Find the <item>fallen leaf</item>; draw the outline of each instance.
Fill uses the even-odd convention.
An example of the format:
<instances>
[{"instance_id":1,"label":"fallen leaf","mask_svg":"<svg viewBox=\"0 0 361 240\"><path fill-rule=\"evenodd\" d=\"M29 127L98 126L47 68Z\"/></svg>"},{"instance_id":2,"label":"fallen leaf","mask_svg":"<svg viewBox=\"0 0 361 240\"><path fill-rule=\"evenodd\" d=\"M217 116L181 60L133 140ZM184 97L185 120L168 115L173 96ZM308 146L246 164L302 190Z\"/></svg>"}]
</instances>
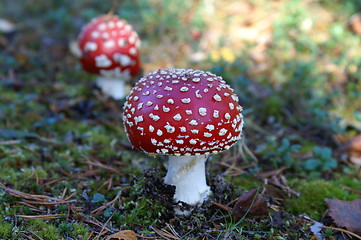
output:
<instances>
[{"instance_id":1,"label":"fallen leaf","mask_svg":"<svg viewBox=\"0 0 361 240\"><path fill-rule=\"evenodd\" d=\"M346 152L361 152L361 134L358 135L346 143L342 145L339 147L339 151Z\"/></svg>"},{"instance_id":2,"label":"fallen leaf","mask_svg":"<svg viewBox=\"0 0 361 240\"><path fill-rule=\"evenodd\" d=\"M361 199L357 199L352 201L343 201L336 199L324 199L328 206L329 212L328 214L331 216L337 226L346 228L348 230L357 234L361 234Z\"/></svg>"},{"instance_id":3,"label":"fallen leaf","mask_svg":"<svg viewBox=\"0 0 361 240\"><path fill-rule=\"evenodd\" d=\"M361 13L357 13L352 16L351 17L349 20L348 24L351 31L358 35L361 35Z\"/></svg>"},{"instance_id":4,"label":"fallen leaf","mask_svg":"<svg viewBox=\"0 0 361 240\"><path fill-rule=\"evenodd\" d=\"M116 233L109 236L108 239L112 239L125 240L136 240L138 239L134 231L130 230L123 230L121 231L120 231Z\"/></svg>"},{"instance_id":5,"label":"fallen leaf","mask_svg":"<svg viewBox=\"0 0 361 240\"><path fill-rule=\"evenodd\" d=\"M248 216L259 216L266 215L268 214L268 210L266 200L258 193L257 189L253 189L241 195L233 208L231 213L235 220L237 221L241 219L247 215Z\"/></svg>"}]
</instances>

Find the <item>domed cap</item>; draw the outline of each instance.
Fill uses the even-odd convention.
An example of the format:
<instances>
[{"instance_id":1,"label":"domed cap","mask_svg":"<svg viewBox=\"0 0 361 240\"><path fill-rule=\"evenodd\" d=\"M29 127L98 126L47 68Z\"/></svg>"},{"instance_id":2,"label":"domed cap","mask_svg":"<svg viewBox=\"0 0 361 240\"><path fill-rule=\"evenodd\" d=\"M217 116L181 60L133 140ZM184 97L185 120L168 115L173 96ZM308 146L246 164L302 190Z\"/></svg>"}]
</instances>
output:
<instances>
[{"instance_id":1,"label":"domed cap","mask_svg":"<svg viewBox=\"0 0 361 240\"><path fill-rule=\"evenodd\" d=\"M140 68L139 52L140 40L137 34L127 22L114 15L103 15L92 20L91 22L84 26L78 38L78 42L81 53L80 61L85 71L92 73L99 74L109 77L119 77L128 78L137 74Z\"/></svg>"},{"instance_id":2,"label":"domed cap","mask_svg":"<svg viewBox=\"0 0 361 240\"><path fill-rule=\"evenodd\" d=\"M199 70L185 69L165 69L156 71L140 79L127 98L124 108L123 120L128 137L133 146L141 151L152 154L177 155L197 155L221 152L230 148L236 141L240 139L243 125L242 108L238 103L238 98L222 78L211 73Z\"/></svg>"}]
</instances>

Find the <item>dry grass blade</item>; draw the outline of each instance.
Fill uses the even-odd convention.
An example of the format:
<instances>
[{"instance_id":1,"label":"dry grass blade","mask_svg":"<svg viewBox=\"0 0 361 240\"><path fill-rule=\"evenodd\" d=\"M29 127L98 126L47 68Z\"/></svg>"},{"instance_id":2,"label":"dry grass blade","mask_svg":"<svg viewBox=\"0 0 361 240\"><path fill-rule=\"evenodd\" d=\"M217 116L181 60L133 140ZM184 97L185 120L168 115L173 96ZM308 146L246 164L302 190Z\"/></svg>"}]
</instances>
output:
<instances>
[{"instance_id":1,"label":"dry grass blade","mask_svg":"<svg viewBox=\"0 0 361 240\"><path fill-rule=\"evenodd\" d=\"M99 172L99 170L97 169L87 169L86 172L77 174L71 174L61 169L60 171L66 176L71 178L82 179L86 179L86 177L96 176Z\"/></svg>"},{"instance_id":2,"label":"dry grass blade","mask_svg":"<svg viewBox=\"0 0 361 240\"><path fill-rule=\"evenodd\" d=\"M174 235L180 238L179 234L175 231L173 227L167 223L166 224L166 225L168 228L172 233Z\"/></svg>"},{"instance_id":3,"label":"dry grass blade","mask_svg":"<svg viewBox=\"0 0 361 240\"><path fill-rule=\"evenodd\" d=\"M106 165L99 162L92 162L88 161L86 162L82 162L80 163L86 164L88 165L97 167L106 169L112 172L117 173L121 173L121 171L112 167Z\"/></svg>"},{"instance_id":4,"label":"dry grass blade","mask_svg":"<svg viewBox=\"0 0 361 240\"><path fill-rule=\"evenodd\" d=\"M32 231L28 231L35 236L40 240L45 240L42 238Z\"/></svg>"},{"instance_id":5,"label":"dry grass blade","mask_svg":"<svg viewBox=\"0 0 361 240\"><path fill-rule=\"evenodd\" d=\"M229 207L225 205L219 203L213 202L212 204L221 209L229 213L232 211L232 208Z\"/></svg>"},{"instance_id":6,"label":"dry grass blade","mask_svg":"<svg viewBox=\"0 0 361 240\"><path fill-rule=\"evenodd\" d=\"M12 145L19 144L23 141L19 140L9 140L7 141L0 141L0 145Z\"/></svg>"},{"instance_id":7,"label":"dry grass blade","mask_svg":"<svg viewBox=\"0 0 361 240\"><path fill-rule=\"evenodd\" d=\"M153 231L154 231L160 236L167 240L174 239L181 240L179 239L182 239L177 236L173 235L170 233L164 230L160 230L156 228L152 227L151 227Z\"/></svg>"},{"instance_id":8,"label":"dry grass blade","mask_svg":"<svg viewBox=\"0 0 361 240\"><path fill-rule=\"evenodd\" d=\"M28 239L29 240L37 240L33 238L32 237L27 235L27 234L21 232L18 234Z\"/></svg>"},{"instance_id":9,"label":"dry grass blade","mask_svg":"<svg viewBox=\"0 0 361 240\"><path fill-rule=\"evenodd\" d=\"M0 188L4 189L6 191L11 195L15 197L16 197L33 201L37 201L42 203L45 204L50 203L43 200L52 201L56 204L65 203L69 203L69 200L65 201L62 199L55 198L44 195L37 195L29 194L13 189L9 188L4 185L0 183Z\"/></svg>"},{"instance_id":10,"label":"dry grass blade","mask_svg":"<svg viewBox=\"0 0 361 240\"><path fill-rule=\"evenodd\" d=\"M17 217L27 219L51 219L58 218L62 215L60 214L52 214L48 215L16 215Z\"/></svg>"}]
</instances>

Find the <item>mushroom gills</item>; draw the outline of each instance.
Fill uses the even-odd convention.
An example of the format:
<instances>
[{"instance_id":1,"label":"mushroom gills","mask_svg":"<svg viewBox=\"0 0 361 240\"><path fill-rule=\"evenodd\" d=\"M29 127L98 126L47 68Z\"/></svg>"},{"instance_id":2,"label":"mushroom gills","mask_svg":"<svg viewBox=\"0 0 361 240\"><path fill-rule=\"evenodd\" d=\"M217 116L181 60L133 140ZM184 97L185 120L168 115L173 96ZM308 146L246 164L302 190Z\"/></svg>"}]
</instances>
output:
<instances>
[{"instance_id":1,"label":"mushroom gills","mask_svg":"<svg viewBox=\"0 0 361 240\"><path fill-rule=\"evenodd\" d=\"M207 155L201 155L197 156L193 155L194 156L169 156L169 161L168 170L166 175L164 179L166 184L174 185L176 188L176 192L174 196L174 200L184 202L190 205L195 205L203 203L207 198L211 192L210 187L206 183L205 167L205 163L207 159Z\"/></svg>"}]
</instances>

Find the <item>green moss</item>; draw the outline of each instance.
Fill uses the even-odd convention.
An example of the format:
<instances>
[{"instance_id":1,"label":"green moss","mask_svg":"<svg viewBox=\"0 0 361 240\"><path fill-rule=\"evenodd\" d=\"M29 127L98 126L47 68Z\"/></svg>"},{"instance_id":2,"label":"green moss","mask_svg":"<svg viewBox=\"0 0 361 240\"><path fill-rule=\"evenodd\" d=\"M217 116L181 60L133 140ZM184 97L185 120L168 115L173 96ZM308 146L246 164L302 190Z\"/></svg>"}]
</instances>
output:
<instances>
[{"instance_id":1,"label":"green moss","mask_svg":"<svg viewBox=\"0 0 361 240\"><path fill-rule=\"evenodd\" d=\"M76 223L62 222L58 227L59 230L63 237L67 237L65 236L75 239L79 239L79 240L83 239L87 239L87 238L89 234L89 228L85 225L82 223Z\"/></svg>"},{"instance_id":2,"label":"green moss","mask_svg":"<svg viewBox=\"0 0 361 240\"><path fill-rule=\"evenodd\" d=\"M261 182L253 176L248 174L243 174L233 177L229 176L225 176L225 179L233 184L234 187L236 192L242 190L248 190L252 189L257 188L261 185Z\"/></svg>"},{"instance_id":3,"label":"green moss","mask_svg":"<svg viewBox=\"0 0 361 240\"><path fill-rule=\"evenodd\" d=\"M35 219L28 219L26 223L28 229L30 229L35 232L38 236L44 239L55 240L63 239L62 238L61 234L57 227L50 222L45 220Z\"/></svg>"},{"instance_id":4,"label":"green moss","mask_svg":"<svg viewBox=\"0 0 361 240\"><path fill-rule=\"evenodd\" d=\"M15 237L13 231L14 226L12 224L5 221L1 219L0 220L0 239L12 239L10 238Z\"/></svg>"},{"instance_id":5,"label":"green moss","mask_svg":"<svg viewBox=\"0 0 361 240\"><path fill-rule=\"evenodd\" d=\"M340 184L334 181L316 180L309 181L305 180L290 180L290 187L302 195L299 197L292 197L285 200L285 209L290 212L294 214L308 214L311 218L315 220L319 220L327 207L326 203L324 201L325 198L344 200L351 200L359 198L357 195L350 193L341 187Z\"/></svg>"},{"instance_id":6,"label":"green moss","mask_svg":"<svg viewBox=\"0 0 361 240\"><path fill-rule=\"evenodd\" d=\"M354 177L342 176L336 180L337 184L338 182L339 184L352 189L357 191L361 191L361 179L358 179Z\"/></svg>"},{"instance_id":7,"label":"green moss","mask_svg":"<svg viewBox=\"0 0 361 240\"><path fill-rule=\"evenodd\" d=\"M124 226L130 227L130 228L136 225L146 226L155 225L160 222L159 218L166 210L166 208L158 203L149 199L143 197L137 201L131 201L123 204L125 211L122 215L118 215L117 223Z\"/></svg>"}]
</instances>

